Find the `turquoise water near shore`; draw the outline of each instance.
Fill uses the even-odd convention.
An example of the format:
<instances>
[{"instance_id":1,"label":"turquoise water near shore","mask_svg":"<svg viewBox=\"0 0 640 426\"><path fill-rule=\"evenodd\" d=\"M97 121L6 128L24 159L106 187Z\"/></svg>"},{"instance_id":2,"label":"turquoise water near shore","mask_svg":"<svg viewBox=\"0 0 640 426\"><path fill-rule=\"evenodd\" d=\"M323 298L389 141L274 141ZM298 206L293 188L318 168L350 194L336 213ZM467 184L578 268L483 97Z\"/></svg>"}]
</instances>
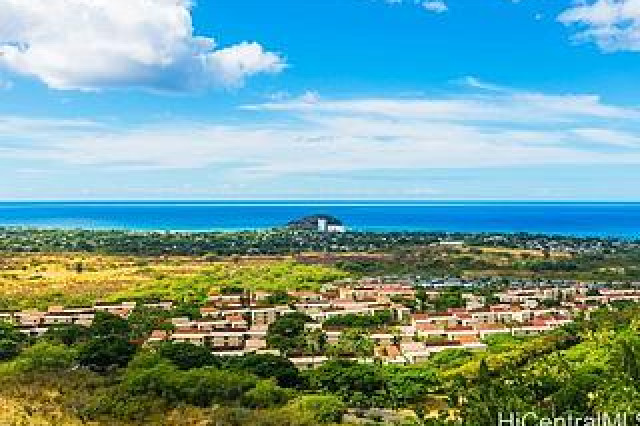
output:
<instances>
[{"instance_id":1,"label":"turquoise water near shore","mask_svg":"<svg viewBox=\"0 0 640 426\"><path fill-rule=\"evenodd\" d=\"M526 232L588 236L640 237L640 203L554 202L480 202L458 201L427 202L407 201L196 201L184 201L140 202L0 202L0 226L21 226L25 227L103 229L198 231L230 231L260 229L282 226L290 220L311 214L321 213L333 215L344 221L350 229L368 231L451 231L474 232Z\"/></svg>"}]
</instances>

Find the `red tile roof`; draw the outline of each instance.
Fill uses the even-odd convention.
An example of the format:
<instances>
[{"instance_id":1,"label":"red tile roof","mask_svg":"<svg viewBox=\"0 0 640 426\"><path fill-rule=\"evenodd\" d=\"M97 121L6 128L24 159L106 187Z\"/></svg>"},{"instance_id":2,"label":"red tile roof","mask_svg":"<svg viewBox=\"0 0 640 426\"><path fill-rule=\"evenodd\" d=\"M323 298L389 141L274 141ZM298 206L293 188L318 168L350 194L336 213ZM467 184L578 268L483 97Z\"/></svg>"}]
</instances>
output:
<instances>
[{"instance_id":1,"label":"red tile roof","mask_svg":"<svg viewBox=\"0 0 640 426\"><path fill-rule=\"evenodd\" d=\"M168 332L164 330L153 330L150 336L150 338L157 339L166 339L168 336Z\"/></svg>"}]
</instances>

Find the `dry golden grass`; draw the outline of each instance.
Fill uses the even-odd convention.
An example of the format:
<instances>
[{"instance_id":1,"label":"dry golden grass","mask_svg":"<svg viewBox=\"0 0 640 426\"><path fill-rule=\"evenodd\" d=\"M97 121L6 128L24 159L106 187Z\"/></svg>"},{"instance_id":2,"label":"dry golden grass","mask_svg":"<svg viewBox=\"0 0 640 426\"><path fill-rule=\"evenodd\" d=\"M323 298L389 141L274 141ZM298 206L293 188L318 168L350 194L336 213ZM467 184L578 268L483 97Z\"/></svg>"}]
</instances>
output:
<instances>
[{"instance_id":1,"label":"dry golden grass","mask_svg":"<svg viewBox=\"0 0 640 426\"><path fill-rule=\"evenodd\" d=\"M0 258L0 296L6 301L24 306L40 301L43 303L60 299L71 299L79 303L102 299L120 291L132 289L163 277L185 277L194 276L201 272L212 264L203 259L194 257L170 257L152 258L124 256L90 255L85 254L70 253L66 254L3 254Z\"/></svg>"},{"instance_id":2,"label":"dry golden grass","mask_svg":"<svg viewBox=\"0 0 640 426\"><path fill-rule=\"evenodd\" d=\"M41 403L28 402L23 399L0 397L0 424L8 426L63 426L98 425L98 423L87 423L64 413L58 405L48 405Z\"/></svg>"},{"instance_id":3,"label":"dry golden grass","mask_svg":"<svg viewBox=\"0 0 640 426\"><path fill-rule=\"evenodd\" d=\"M330 268L300 265L295 267L291 257L236 257L221 259L210 259L203 257L172 256L160 257L121 256L67 253L63 254L0 254L0 309L45 308L50 305L78 306L91 304L98 300L104 300L137 297L172 298L190 290L205 292L223 285L229 285L267 290L295 288L308 282L312 285L326 278L343 278L346 274Z\"/></svg>"},{"instance_id":4,"label":"dry golden grass","mask_svg":"<svg viewBox=\"0 0 640 426\"><path fill-rule=\"evenodd\" d=\"M80 407L85 404L91 394L91 386L86 374L75 372L53 373L49 375L40 375L22 374L15 376L6 373L0 376L0 425L70 426L83 425L97 426L101 423L93 422L83 422L75 412Z\"/></svg>"},{"instance_id":5,"label":"dry golden grass","mask_svg":"<svg viewBox=\"0 0 640 426\"><path fill-rule=\"evenodd\" d=\"M478 247L477 249L481 250L483 254L504 255L512 256L518 258L523 258L527 257L536 258L543 258L547 255L553 258L569 258L572 256L570 254L556 251L552 252L546 253L542 250L530 249L514 249L510 248L488 247Z\"/></svg>"}]
</instances>

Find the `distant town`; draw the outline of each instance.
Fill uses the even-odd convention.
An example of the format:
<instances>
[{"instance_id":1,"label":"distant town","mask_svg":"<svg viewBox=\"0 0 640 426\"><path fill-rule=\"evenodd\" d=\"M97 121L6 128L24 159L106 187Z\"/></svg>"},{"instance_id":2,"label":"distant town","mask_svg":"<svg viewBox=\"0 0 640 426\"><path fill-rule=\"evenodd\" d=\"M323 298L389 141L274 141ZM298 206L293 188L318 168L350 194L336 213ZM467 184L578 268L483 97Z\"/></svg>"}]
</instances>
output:
<instances>
[{"instance_id":1,"label":"distant town","mask_svg":"<svg viewBox=\"0 0 640 426\"><path fill-rule=\"evenodd\" d=\"M334 216L315 215L295 220L278 229L232 233L176 233L0 228L0 402L12 408L4 417L33 423L47 417L57 424L168 424L225 424L290 425L347 424L445 426L495 424L501 413L517 406L546 416L575 409L577 401L586 401L582 413L587 416L597 407L620 407L614 401L637 400L614 397L635 387L615 387L636 380L635 358L640 351L637 329L640 315L640 244L633 240L521 234L420 232L376 233L354 231Z\"/></svg>"},{"instance_id":2,"label":"distant town","mask_svg":"<svg viewBox=\"0 0 640 426\"><path fill-rule=\"evenodd\" d=\"M328 348L341 342L345 331L364 324L371 346L360 358L354 358L355 353L337 353L338 357L368 362L377 359L385 363L408 364L426 361L432 353L453 349L485 350L487 346L481 341L494 334L505 334L519 337L534 336L571 323L576 316L588 319L591 312L604 306L613 306L617 303L640 302L640 282L631 283L631 288L617 289L594 283L561 282L553 283L517 282L488 297L476 294L477 284L452 280L435 280L428 283L418 283L386 277L344 281L324 285L321 291L292 291L280 294L261 291L227 291L209 296L205 305L196 309L194 317L180 316L166 318L166 328L153 330L142 343L149 344L167 341L205 346L219 356L240 356L250 353L284 355L299 369L315 368L329 359ZM126 319L138 307L171 311L176 305L171 301L144 302L125 301L118 303L99 302L90 307L50 306L46 311L28 310L0 313L1 318L15 325L19 331L31 337L42 337L51 326L76 325L90 327L96 312L106 312ZM291 347L268 344L269 326L285 316L298 313L305 318L304 331L323 333L324 344L313 351L305 347ZM441 311L432 310L439 300L448 295L455 295L461 301ZM274 298L284 298L289 303L273 303Z\"/></svg>"}]
</instances>

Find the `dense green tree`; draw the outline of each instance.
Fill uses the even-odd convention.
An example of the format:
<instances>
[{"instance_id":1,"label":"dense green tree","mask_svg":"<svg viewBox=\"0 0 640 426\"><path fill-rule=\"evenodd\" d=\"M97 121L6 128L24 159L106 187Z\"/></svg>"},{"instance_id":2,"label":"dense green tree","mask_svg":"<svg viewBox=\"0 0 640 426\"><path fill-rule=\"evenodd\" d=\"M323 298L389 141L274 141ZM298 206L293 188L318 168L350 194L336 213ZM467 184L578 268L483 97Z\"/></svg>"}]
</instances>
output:
<instances>
[{"instance_id":1,"label":"dense green tree","mask_svg":"<svg viewBox=\"0 0 640 426\"><path fill-rule=\"evenodd\" d=\"M89 329L90 336L93 338L107 338L112 337L129 338L131 334L131 327L127 321L119 316L103 311L97 311Z\"/></svg>"},{"instance_id":2,"label":"dense green tree","mask_svg":"<svg viewBox=\"0 0 640 426\"><path fill-rule=\"evenodd\" d=\"M289 295L287 291L283 290L276 290L268 296L265 301L267 304L274 305L285 305L293 302L293 298Z\"/></svg>"},{"instance_id":3,"label":"dense green tree","mask_svg":"<svg viewBox=\"0 0 640 426\"><path fill-rule=\"evenodd\" d=\"M306 345L308 350L311 354L313 356L321 354L325 352L327 346L328 340L326 333L320 329L315 329L306 332Z\"/></svg>"},{"instance_id":4,"label":"dense green tree","mask_svg":"<svg viewBox=\"0 0 640 426\"><path fill-rule=\"evenodd\" d=\"M22 347L26 342L26 337L12 326L10 323L4 321L0 321L0 360L8 360L18 355Z\"/></svg>"},{"instance_id":5,"label":"dense green tree","mask_svg":"<svg viewBox=\"0 0 640 426\"><path fill-rule=\"evenodd\" d=\"M369 364L363 364L352 361L342 360L332 360L313 370L305 372L311 387L319 391L334 394L353 405L363 407L385 406L385 401L387 401L386 388L387 379L380 366Z\"/></svg>"},{"instance_id":6,"label":"dense green tree","mask_svg":"<svg viewBox=\"0 0 640 426\"><path fill-rule=\"evenodd\" d=\"M508 416L512 413L519 413L538 412L535 406L531 404L533 397L530 391L525 387L512 380L495 380L490 379L482 381L478 386L471 387L463 391L464 396L462 400L461 409L461 416L465 425L484 426L493 426L500 423L501 416Z\"/></svg>"},{"instance_id":7,"label":"dense green tree","mask_svg":"<svg viewBox=\"0 0 640 426\"><path fill-rule=\"evenodd\" d=\"M299 312L293 312L282 316L269 325L266 338L268 345L279 350L285 356L291 352L304 350L305 346L305 339L304 335L306 322L311 321L308 316Z\"/></svg>"},{"instance_id":8,"label":"dense green tree","mask_svg":"<svg viewBox=\"0 0 640 426\"><path fill-rule=\"evenodd\" d=\"M99 337L93 338L79 347L78 356L78 362L92 370L102 372L106 371L114 367L125 367L135 354L136 349L135 345L131 344L128 339L116 336L109 337Z\"/></svg>"},{"instance_id":9,"label":"dense green tree","mask_svg":"<svg viewBox=\"0 0 640 426\"><path fill-rule=\"evenodd\" d=\"M236 371L225 371L210 367L198 368L185 371L180 370L170 363L161 362L149 368L139 368L128 371L120 385L119 392L124 395L153 395L164 399L171 405L186 403L202 407L210 406L215 403L227 403L239 401L246 392L255 387L257 381L255 377L247 373Z\"/></svg>"},{"instance_id":10,"label":"dense green tree","mask_svg":"<svg viewBox=\"0 0 640 426\"><path fill-rule=\"evenodd\" d=\"M186 317L192 320L202 319L202 316L200 310L200 305L195 303L177 303L173 308L170 314L170 317Z\"/></svg>"},{"instance_id":11,"label":"dense green tree","mask_svg":"<svg viewBox=\"0 0 640 426\"><path fill-rule=\"evenodd\" d=\"M148 308L142 305L135 308L128 317L127 321L130 331L131 337L135 339L146 338L154 330L171 330L174 328L170 321L172 312L161 309L153 308Z\"/></svg>"},{"instance_id":12,"label":"dense green tree","mask_svg":"<svg viewBox=\"0 0 640 426\"><path fill-rule=\"evenodd\" d=\"M429 298L424 288L423 287L419 287L416 291L416 311L420 313L425 312L430 303Z\"/></svg>"},{"instance_id":13,"label":"dense green tree","mask_svg":"<svg viewBox=\"0 0 640 426\"><path fill-rule=\"evenodd\" d=\"M60 324L58 325L50 326L42 337L45 339L54 342L58 342L69 346L88 340L90 335L89 328L76 324Z\"/></svg>"},{"instance_id":14,"label":"dense green tree","mask_svg":"<svg viewBox=\"0 0 640 426\"><path fill-rule=\"evenodd\" d=\"M400 408L422 403L425 401L427 396L436 392L440 383L437 377L436 371L429 368L419 367L415 368L397 367L387 367L383 369L386 377L386 394L388 397L388 405L394 408Z\"/></svg>"},{"instance_id":15,"label":"dense green tree","mask_svg":"<svg viewBox=\"0 0 640 426\"><path fill-rule=\"evenodd\" d=\"M559 299L553 298L548 298L541 301L542 308L543 307L548 309L550 308L559 307L561 303Z\"/></svg>"},{"instance_id":16,"label":"dense green tree","mask_svg":"<svg viewBox=\"0 0 640 426\"><path fill-rule=\"evenodd\" d=\"M299 370L286 358L269 354L248 354L241 357L230 357L225 362L227 368L237 369L242 371L246 371L261 378L276 378L278 386L289 387L296 387L302 384Z\"/></svg>"},{"instance_id":17,"label":"dense green tree","mask_svg":"<svg viewBox=\"0 0 640 426\"><path fill-rule=\"evenodd\" d=\"M186 370L208 366L220 366L223 362L206 347L185 343L164 342L158 345L157 350L159 355L169 360L179 368L183 370Z\"/></svg>"},{"instance_id":18,"label":"dense green tree","mask_svg":"<svg viewBox=\"0 0 640 426\"><path fill-rule=\"evenodd\" d=\"M368 332L364 330L352 328L354 329L345 329L340 335L338 342L328 348L328 354L335 357L353 357L360 358L371 357L373 354L375 345Z\"/></svg>"},{"instance_id":19,"label":"dense green tree","mask_svg":"<svg viewBox=\"0 0 640 426\"><path fill-rule=\"evenodd\" d=\"M362 314L349 314L332 316L324 322L324 325L329 326L337 326L363 328L374 328L392 324L393 320L393 316L390 310L386 310L380 311L372 315Z\"/></svg>"},{"instance_id":20,"label":"dense green tree","mask_svg":"<svg viewBox=\"0 0 640 426\"><path fill-rule=\"evenodd\" d=\"M437 299L434 300L434 308L439 312L443 312L450 308L460 308L465 306L464 298L463 300L462 296L462 292L457 289L448 289L439 294Z\"/></svg>"}]
</instances>

